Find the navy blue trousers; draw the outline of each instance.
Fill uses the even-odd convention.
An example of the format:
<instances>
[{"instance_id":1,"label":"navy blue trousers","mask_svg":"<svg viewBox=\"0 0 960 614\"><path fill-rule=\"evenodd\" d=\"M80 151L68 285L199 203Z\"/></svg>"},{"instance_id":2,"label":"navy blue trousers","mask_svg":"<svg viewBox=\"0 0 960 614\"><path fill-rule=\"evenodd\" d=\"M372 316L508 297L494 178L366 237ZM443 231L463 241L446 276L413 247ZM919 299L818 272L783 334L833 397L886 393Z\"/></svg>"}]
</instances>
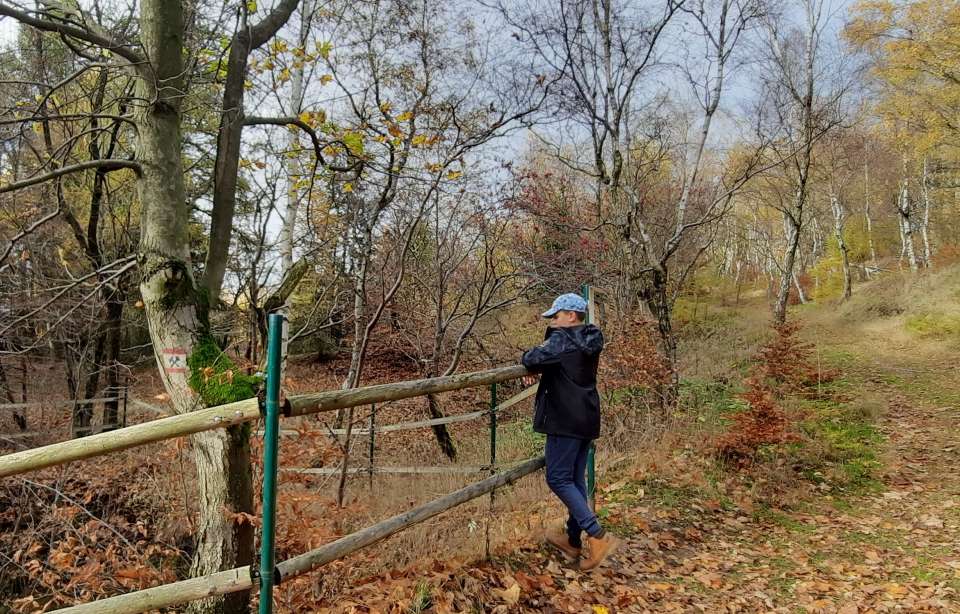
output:
<instances>
[{"instance_id":1,"label":"navy blue trousers","mask_svg":"<svg viewBox=\"0 0 960 614\"><path fill-rule=\"evenodd\" d=\"M546 480L549 487L563 502L568 511L567 531L571 545L581 547L581 530L593 537L600 537L603 532L596 516L589 506L585 475L588 453L591 441L577 438L548 435L545 448Z\"/></svg>"}]
</instances>

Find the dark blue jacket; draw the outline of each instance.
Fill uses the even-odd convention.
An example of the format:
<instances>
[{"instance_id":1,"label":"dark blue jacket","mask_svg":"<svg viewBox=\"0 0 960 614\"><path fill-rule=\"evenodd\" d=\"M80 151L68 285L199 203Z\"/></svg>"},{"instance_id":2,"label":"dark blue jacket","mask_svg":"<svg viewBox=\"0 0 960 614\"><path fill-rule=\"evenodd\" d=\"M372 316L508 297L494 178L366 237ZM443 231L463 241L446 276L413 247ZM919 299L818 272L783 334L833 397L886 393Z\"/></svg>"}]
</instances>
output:
<instances>
[{"instance_id":1,"label":"dark blue jacket","mask_svg":"<svg viewBox=\"0 0 960 614\"><path fill-rule=\"evenodd\" d=\"M600 434L600 403L596 385L599 359L604 343L601 330L592 324L565 328L548 328L544 343L524 353L521 362L529 371L542 374L535 402L534 430L540 433L593 440Z\"/></svg>"}]
</instances>

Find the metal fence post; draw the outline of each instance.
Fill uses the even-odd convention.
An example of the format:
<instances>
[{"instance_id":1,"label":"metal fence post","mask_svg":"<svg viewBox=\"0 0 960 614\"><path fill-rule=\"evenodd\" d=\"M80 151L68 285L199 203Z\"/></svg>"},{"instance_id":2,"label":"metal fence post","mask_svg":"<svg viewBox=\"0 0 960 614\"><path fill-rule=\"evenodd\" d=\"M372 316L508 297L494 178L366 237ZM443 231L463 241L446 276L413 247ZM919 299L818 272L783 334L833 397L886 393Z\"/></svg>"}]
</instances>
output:
<instances>
[{"instance_id":1,"label":"metal fence post","mask_svg":"<svg viewBox=\"0 0 960 614\"><path fill-rule=\"evenodd\" d=\"M591 508L595 509L595 488L596 484L595 461L595 453L596 447L594 442L591 442L588 450L587 463L587 490L588 498ZM591 321L590 315L593 311L592 305L593 298L590 286L587 284L583 284L582 289L582 295L588 306L585 321L588 325Z\"/></svg>"},{"instance_id":2,"label":"metal fence post","mask_svg":"<svg viewBox=\"0 0 960 614\"><path fill-rule=\"evenodd\" d=\"M282 344L283 328L285 317L280 314L269 314L268 319L268 342L263 463L261 550L260 569L259 614L272 614L272 596L274 583L276 511L276 490L279 438L279 400L282 357Z\"/></svg>"}]
</instances>

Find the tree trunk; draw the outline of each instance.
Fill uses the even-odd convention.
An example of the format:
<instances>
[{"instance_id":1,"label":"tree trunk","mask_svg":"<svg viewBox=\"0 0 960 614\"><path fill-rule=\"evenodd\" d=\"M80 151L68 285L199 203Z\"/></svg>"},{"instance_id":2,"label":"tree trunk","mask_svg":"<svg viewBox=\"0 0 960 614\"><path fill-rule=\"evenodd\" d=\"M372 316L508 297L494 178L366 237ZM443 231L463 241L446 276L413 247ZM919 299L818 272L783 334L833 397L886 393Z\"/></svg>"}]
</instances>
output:
<instances>
[{"instance_id":1,"label":"tree trunk","mask_svg":"<svg viewBox=\"0 0 960 614\"><path fill-rule=\"evenodd\" d=\"M280 234L280 242L279 249L283 274L293 266L293 256L296 222L300 201L300 192L298 185L300 166L299 157L291 156L287 159L286 198L287 205ZM289 115L295 117L299 115L303 104L304 92L304 63L294 67L291 72L291 87ZM304 0L300 13L301 17L299 35L299 46L305 48L309 31L312 12L312 0ZM300 149L300 130L289 132L289 150L294 153Z\"/></svg>"},{"instance_id":2,"label":"tree trunk","mask_svg":"<svg viewBox=\"0 0 960 614\"><path fill-rule=\"evenodd\" d=\"M924 209L923 216L920 227L924 250L924 266L929 269L932 265L932 256L928 230L929 226L931 206L928 183L928 162L927 157L924 157L923 163L921 188L924 201Z\"/></svg>"},{"instance_id":3,"label":"tree trunk","mask_svg":"<svg viewBox=\"0 0 960 614\"><path fill-rule=\"evenodd\" d=\"M911 216L912 210L909 193L908 178L901 181L897 204L897 209L900 226L902 245L901 259L906 257L912 272L918 271L918 262L916 256L913 239L913 222Z\"/></svg>"},{"instance_id":4,"label":"tree trunk","mask_svg":"<svg viewBox=\"0 0 960 614\"><path fill-rule=\"evenodd\" d=\"M652 314L656 318L661 350L670 370L670 381L664 396L664 401L667 406L672 405L677 398L679 382L679 375L677 367L677 344L672 325L672 304L670 300L667 282L668 278L665 267L657 267L646 277L642 292L642 298Z\"/></svg>"},{"instance_id":5,"label":"tree trunk","mask_svg":"<svg viewBox=\"0 0 960 614\"><path fill-rule=\"evenodd\" d=\"M217 304L225 273L231 239L236 200L242 130L244 121L244 95L249 55L252 50L261 46L275 34L288 20L300 0L281 0L270 13L254 26L246 24L246 11L242 8L240 27L231 40L221 111L221 123L219 127L214 174L214 188L210 235L203 279L203 284L212 303Z\"/></svg>"},{"instance_id":6,"label":"tree trunk","mask_svg":"<svg viewBox=\"0 0 960 614\"><path fill-rule=\"evenodd\" d=\"M101 368L103 364L105 345L105 328L101 324L94 333L96 338L92 360L89 363L89 369L84 387L80 394L80 399L92 399L98 397ZM94 402L81 402L75 406L73 418L73 432L75 437L82 437L92 434L92 428L91 423L94 411ZM83 366L86 361L82 360L78 364L78 374L83 370Z\"/></svg>"},{"instance_id":7,"label":"tree trunk","mask_svg":"<svg viewBox=\"0 0 960 614\"><path fill-rule=\"evenodd\" d=\"M115 397L115 400L105 402L103 417L103 430L113 430L119 426L119 401L118 397L120 389L120 359L123 309L124 305L122 297L118 292L114 292L107 303L107 319L105 324L107 349L106 361L107 369L106 389L110 393L106 396Z\"/></svg>"},{"instance_id":8,"label":"tree trunk","mask_svg":"<svg viewBox=\"0 0 960 614\"><path fill-rule=\"evenodd\" d=\"M141 292L159 373L176 412L183 413L200 408L203 401L190 385L187 361L197 343L210 337L207 316L209 302L194 280L190 258L189 215L184 186L180 109L185 86L183 60L183 9L181 3L164 0L141 0L141 38L145 54L150 60L149 75L138 80L138 98L149 103L137 108L138 158L143 170L136 186L142 209L139 255ZM192 567L192 575L202 575L249 564L252 560L253 532L248 523L235 523L227 512L253 512L249 452L249 427L241 426L191 436L192 450L197 469L200 517L195 558ZM250 597L244 591L226 598L216 597L192 605L190 611L208 613L245 612Z\"/></svg>"},{"instance_id":9,"label":"tree trunk","mask_svg":"<svg viewBox=\"0 0 960 614\"><path fill-rule=\"evenodd\" d=\"M812 218L813 242L812 248L810 256L810 261L814 263L824 254L824 243L823 232L819 223L818 217L815 214Z\"/></svg>"},{"instance_id":10,"label":"tree trunk","mask_svg":"<svg viewBox=\"0 0 960 614\"><path fill-rule=\"evenodd\" d=\"M795 271L792 276L793 284L797 292L797 298L799 303L803 305L807 304L808 301L802 286L799 280L799 278Z\"/></svg>"},{"instance_id":11,"label":"tree trunk","mask_svg":"<svg viewBox=\"0 0 960 614\"><path fill-rule=\"evenodd\" d=\"M455 462L457 455L456 448L452 438L446 425L433 425L431 428L441 450L448 459ZM427 396L428 411L431 419L439 419L445 417L439 406L436 395L431 394Z\"/></svg>"},{"instance_id":12,"label":"tree trunk","mask_svg":"<svg viewBox=\"0 0 960 614\"><path fill-rule=\"evenodd\" d=\"M10 403L16 403L1 356L0 358L0 385L3 389L4 398ZM15 423L21 432L27 431L28 426L26 418L26 413L20 410L13 410L12 415ZM5 345L0 341L0 350ZM27 401L24 397L23 401Z\"/></svg>"},{"instance_id":13,"label":"tree trunk","mask_svg":"<svg viewBox=\"0 0 960 614\"><path fill-rule=\"evenodd\" d=\"M842 301L851 298L852 294L852 280L849 259L849 249L845 241L844 234L844 230L846 215L843 205L835 193L830 195L832 209L834 217L834 229L841 257L844 280L843 282Z\"/></svg>"},{"instance_id":14,"label":"tree trunk","mask_svg":"<svg viewBox=\"0 0 960 614\"><path fill-rule=\"evenodd\" d=\"M785 252L777 296L774 307L774 320L777 325L785 324L791 284L794 276L795 261L800 239L800 230L794 216L784 213L784 224L788 231L787 238L787 247Z\"/></svg>"},{"instance_id":15,"label":"tree trunk","mask_svg":"<svg viewBox=\"0 0 960 614\"><path fill-rule=\"evenodd\" d=\"M866 230L871 260L874 273L879 270L878 260L873 237L873 226L871 212L871 203L869 189L869 170L866 161L864 164L864 213L866 224Z\"/></svg>"}]
</instances>

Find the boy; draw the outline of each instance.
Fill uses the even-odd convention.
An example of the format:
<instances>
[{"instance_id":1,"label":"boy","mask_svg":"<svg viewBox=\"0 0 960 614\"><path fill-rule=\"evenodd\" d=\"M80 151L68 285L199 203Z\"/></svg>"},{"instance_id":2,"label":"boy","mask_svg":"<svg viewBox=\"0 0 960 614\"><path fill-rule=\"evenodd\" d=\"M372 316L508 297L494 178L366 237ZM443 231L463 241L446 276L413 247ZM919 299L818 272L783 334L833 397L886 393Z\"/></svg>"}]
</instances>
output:
<instances>
[{"instance_id":1,"label":"boy","mask_svg":"<svg viewBox=\"0 0 960 614\"><path fill-rule=\"evenodd\" d=\"M546 483L565 505L569 513L566 532L560 531L548 533L545 540L572 558L579 559L582 547L581 532L586 532L590 555L579 562L579 569L593 570L617 548L618 540L604 531L588 502L585 475L589 447L600 431L600 409L596 381L599 358L604 343L600 328L584 322L588 305L581 296L572 293L559 296L548 311L541 315L551 321L542 344L524 353L521 362L530 371L541 375L535 403L534 431L546 434ZM536 381L534 376L524 379L528 385Z\"/></svg>"}]
</instances>

